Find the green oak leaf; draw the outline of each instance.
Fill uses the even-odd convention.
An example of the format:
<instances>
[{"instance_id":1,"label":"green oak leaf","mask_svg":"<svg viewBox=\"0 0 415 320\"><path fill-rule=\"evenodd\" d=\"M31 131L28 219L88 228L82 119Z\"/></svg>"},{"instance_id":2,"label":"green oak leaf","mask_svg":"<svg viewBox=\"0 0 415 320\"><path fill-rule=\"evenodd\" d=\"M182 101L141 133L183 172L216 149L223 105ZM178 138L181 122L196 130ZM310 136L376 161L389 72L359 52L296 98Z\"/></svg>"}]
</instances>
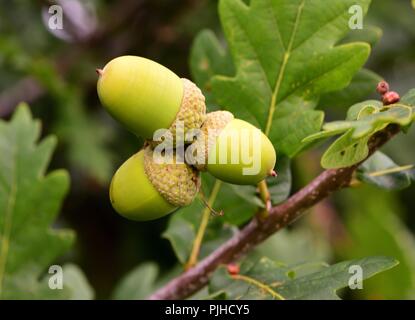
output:
<instances>
[{"instance_id":1,"label":"green oak leaf","mask_svg":"<svg viewBox=\"0 0 415 320\"><path fill-rule=\"evenodd\" d=\"M252 0L249 6L239 0L221 0L219 6L219 11L225 35L227 39L237 74L233 77L221 75L214 76L211 82L213 93L219 104L236 115L262 128L274 143L277 149L291 157L303 148L302 139L319 130L323 119L322 112L313 110L317 103L319 96L323 93L338 90L347 86L355 74L366 61L370 51L370 45L363 43L352 43L336 46L334 45L348 33L349 8L357 1L333 0L329 2L322 0ZM367 12L370 0L361 0L356 2Z\"/></svg>"},{"instance_id":2,"label":"green oak leaf","mask_svg":"<svg viewBox=\"0 0 415 320\"><path fill-rule=\"evenodd\" d=\"M360 69L353 78L349 86L339 91L323 94L319 103L319 108L329 108L339 110L346 108L356 103L365 99L375 92L376 85L383 79L378 74L366 69ZM372 48L378 43L382 36L383 32L380 28L373 26L366 26L362 29L351 30L349 34L339 43L365 42L370 44Z\"/></svg>"},{"instance_id":3,"label":"green oak leaf","mask_svg":"<svg viewBox=\"0 0 415 320\"><path fill-rule=\"evenodd\" d=\"M373 48L378 42L379 42L382 37L383 33L383 30L377 26L369 25L370 26L366 26L362 29L355 29L350 31L345 38L344 37L340 43L363 42L369 43Z\"/></svg>"},{"instance_id":4,"label":"green oak leaf","mask_svg":"<svg viewBox=\"0 0 415 320\"><path fill-rule=\"evenodd\" d=\"M346 120L352 121L361 119L363 116L371 114L380 111L383 107L383 103L377 100L370 100L358 103L357 103L351 106L348 111L347 114Z\"/></svg>"},{"instance_id":5,"label":"green oak leaf","mask_svg":"<svg viewBox=\"0 0 415 320\"><path fill-rule=\"evenodd\" d=\"M368 156L369 150L367 145L371 136L378 131L393 123L402 126L406 126L410 124L412 120L412 108L405 105L394 105L389 108L382 111L377 112L375 108L369 107L370 112L367 112L367 107L361 109L358 117L363 113L362 117L355 121L338 121L327 124L322 128L328 131L324 137L340 133L344 130L347 130L346 133L333 143L324 154L322 158L321 163L324 168L338 168L351 166L363 160ZM322 132L317 138L323 137ZM316 136L310 138L316 139Z\"/></svg>"},{"instance_id":6,"label":"green oak leaf","mask_svg":"<svg viewBox=\"0 0 415 320\"><path fill-rule=\"evenodd\" d=\"M415 89L413 89L411 90L401 98L401 103L402 103L411 107L412 109L412 122L414 122L415 120ZM409 124L409 125L403 128L402 129L404 133L407 133L412 125L412 123Z\"/></svg>"},{"instance_id":7,"label":"green oak leaf","mask_svg":"<svg viewBox=\"0 0 415 320\"><path fill-rule=\"evenodd\" d=\"M365 136L369 134L373 134L380 127L385 127L390 124L397 124L403 127L411 123L413 114L412 113L412 108L408 106L396 104L385 110L378 112L374 109L366 110L368 109L363 109L359 114L359 119L356 121L342 121L336 122L336 125L340 125L344 127L350 124L350 128L353 128L353 138L360 138Z\"/></svg>"},{"instance_id":8,"label":"green oak leaf","mask_svg":"<svg viewBox=\"0 0 415 320\"><path fill-rule=\"evenodd\" d=\"M413 120L415 120L415 89L412 89L405 95L401 98L401 103L405 104L406 105L411 106L413 109Z\"/></svg>"},{"instance_id":9,"label":"green oak leaf","mask_svg":"<svg viewBox=\"0 0 415 320\"><path fill-rule=\"evenodd\" d=\"M347 116L347 120L330 122L323 125L323 131L316 133L305 138L302 142L309 143L321 139L337 135L351 130L353 133L352 137L356 139L365 137L369 134L372 134L381 128L389 124L393 123L405 126L409 124L412 120L412 108L406 105L400 104L393 105L387 108L383 107L379 101L371 100L353 105L349 110Z\"/></svg>"},{"instance_id":10,"label":"green oak leaf","mask_svg":"<svg viewBox=\"0 0 415 320\"><path fill-rule=\"evenodd\" d=\"M230 76L234 73L233 63L229 52L219 41L213 32L209 30L203 30L198 34L193 43L190 55L190 67L193 78L195 82L202 90L206 98L207 107L212 111L218 108L214 95L212 93L212 86L211 81L212 77L218 74Z\"/></svg>"},{"instance_id":11,"label":"green oak leaf","mask_svg":"<svg viewBox=\"0 0 415 320\"><path fill-rule=\"evenodd\" d=\"M82 270L77 265L71 264L65 264L63 267L63 273L64 285L65 289L70 290L70 300L92 300L94 297L94 291Z\"/></svg>"},{"instance_id":12,"label":"green oak leaf","mask_svg":"<svg viewBox=\"0 0 415 320\"><path fill-rule=\"evenodd\" d=\"M185 264L189 258L198 229L201 221L202 213L206 206L197 198L190 206L181 209L173 214L170 219L166 230L163 234L163 237L169 240L176 255L180 263ZM235 230L231 225L224 224L223 220L218 217L212 217L209 223L208 227L204 236L199 257L202 258L214 251L217 247L232 236ZM246 204L238 200L238 201L244 205L244 210L249 211L246 207Z\"/></svg>"},{"instance_id":13,"label":"green oak leaf","mask_svg":"<svg viewBox=\"0 0 415 320\"><path fill-rule=\"evenodd\" d=\"M342 134L344 134L330 146L323 156L321 163L324 168L337 168L351 166L365 159L369 152L367 144L371 136L378 131L383 129L390 124L396 124L400 126L404 129L409 127L414 119L414 108L411 104L415 101L413 91L410 91L399 103L388 106L383 106L381 102L373 100L366 101L353 105L348 111L346 120L330 122L323 125L322 130L303 139L304 143L309 144L319 140Z\"/></svg>"},{"instance_id":14,"label":"green oak leaf","mask_svg":"<svg viewBox=\"0 0 415 320\"><path fill-rule=\"evenodd\" d=\"M386 155L381 152L376 152L358 168L357 178L365 183L374 185L380 188L388 190L400 190L409 187L411 183L411 172L415 167L412 165L400 167L395 163Z\"/></svg>"},{"instance_id":15,"label":"green oak leaf","mask_svg":"<svg viewBox=\"0 0 415 320\"><path fill-rule=\"evenodd\" d=\"M383 106L381 102L374 100L370 100L358 103L357 103L350 107L347 113L346 121L337 121L329 122L323 125L323 131L318 132L311 135L302 140L305 143L309 143L313 142L317 140L324 139L344 133L353 128L353 121L358 120L373 113L380 111Z\"/></svg>"},{"instance_id":16,"label":"green oak leaf","mask_svg":"<svg viewBox=\"0 0 415 320\"><path fill-rule=\"evenodd\" d=\"M328 123L323 126L323 132L327 132L324 137L327 137L329 131L333 135L343 131L352 131L352 138L355 139L365 138L370 135L384 128L390 124L397 124L403 127L409 125L412 121L412 108L405 105L395 105L390 108L380 111L373 106L367 106L361 109L358 115L358 119L355 121L337 121ZM320 138L317 133L314 137L309 137L308 140L318 138Z\"/></svg>"},{"instance_id":17,"label":"green oak leaf","mask_svg":"<svg viewBox=\"0 0 415 320\"><path fill-rule=\"evenodd\" d=\"M235 276L230 276L224 267L219 268L214 274L210 282L209 287L210 294L217 296L223 299L232 299L239 300L243 299L280 300L334 300L339 298L336 292L341 289L348 287L350 278L352 274L349 269L352 265L361 267L363 272L362 276L363 280L367 279L381 272L389 269L397 265L397 261L391 258L383 257L370 257L361 259L342 262L329 266L323 263L309 263L289 266L276 262L264 257L256 262L249 261L242 264L240 274Z\"/></svg>"},{"instance_id":18,"label":"green oak leaf","mask_svg":"<svg viewBox=\"0 0 415 320\"><path fill-rule=\"evenodd\" d=\"M323 95L320 100L319 105L320 108L343 109L349 106L365 99L373 93L374 93L377 85L382 79L379 75L371 71L366 69L362 69L354 76L350 84L347 88L336 92L331 92Z\"/></svg>"},{"instance_id":19,"label":"green oak leaf","mask_svg":"<svg viewBox=\"0 0 415 320\"><path fill-rule=\"evenodd\" d=\"M307 262L324 261L329 261L333 258L332 249L326 238L322 233L316 232L313 230L313 226L306 224L301 224L290 230L284 229L279 231L267 239L248 254L248 258L257 258L266 257L273 260L282 261L286 264L291 265Z\"/></svg>"},{"instance_id":20,"label":"green oak leaf","mask_svg":"<svg viewBox=\"0 0 415 320\"><path fill-rule=\"evenodd\" d=\"M72 290L71 284L75 282L84 283L84 288L89 288L82 274L72 267L63 268L64 280L66 270L69 275L67 283L64 282L64 290L53 290L48 287L49 275L44 276L44 271L48 270L53 261L68 250L74 239L74 233L69 230L57 230L50 227L56 217L63 199L69 188L69 176L65 171L57 170L45 176L45 172L57 140L53 137L47 137L37 144L40 134L40 123L32 119L28 105L21 104L17 109L10 122L0 121L0 299L64 299L74 297L92 297L85 289L83 293Z\"/></svg>"},{"instance_id":21,"label":"green oak leaf","mask_svg":"<svg viewBox=\"0 0 415 320\"><path fill-rule=\"evenodd\" d=\"M113 298L117 300L141 300L146 298L154 291L155 287L156 280L159 274L159 269L157 264L150 262L139 265L135 268L124 276L116 287L113 294Z\"/></svg>"},{"instance_id":22,"label":"green oak leaf","mask_svg":"<svg viewBox=\"0 0 415 320\"><path fill-rule=\"evenodd\" d=\"M322 167L326 169L348 167L353 165L362 161L367 157L369 153L368 142L370 138L370 134L362 138L356 139L353 138L353 129L351 129L342 136L335 141L326 151L321 159L321 163Z\"/></svg>"},{"instance_id":23,"label":"green oak leaf","mask_svg":"<svg viewBox=\"0 0 415 320\"><path fill-rule=\"evenodd\" d=\"M181 264L185 265L189 258L193 243L196 237L197 229L200 223L203 209L202 203L196 200L189 206L181 209L171 215L167 228L163 233L162 236L169 241L176 256ZM202 242L205 243L206 239Z\"/></svg>"},{"instance_id":24,"label":"green oak leaf","mask_svg":"<svg viewBox=\"0 0 415 320\"><path fill-rule=\"evenodd\" d=\"M398 194L363 185L359 190L345 190L341 200L345 222L350 238L336 251L341 259L350 259L372 255L382 255L391 256L399 260L399 265L389 272L384 273L364 283L364 290L355 290L356 299L374 299L378 300L399 299L413 299L415 295L415 239L413 233L407 226L404 220L405 210L401 208Z\"/></svg>"},{"instance_id":25,"label":"green oak leaf","mask_svg":"<svg viewBox=\"0 0 415 320\"><path fill-rule=\"evenodd\" d=\"M203 30L198 34L193 43L190 56L190 67L194 81L203 90L209 110L215 110L219 108L212 92L212 88L211 79L216 75L220 75L231 76L235 73L232 60L229 51L217 38L211 30ZM367 69L363 69L358 71L347 88L339 91L323 94L318 105L323 108L327 107L334 108L340 108L349 106L364 99L371 94L376 86L382 79L379 75ZM370 26L360 30L352 30L341 43L346 43L359 41L368 43L373 47L380 39L382 32L380 28Z\"/></svg>"}]
</instances>

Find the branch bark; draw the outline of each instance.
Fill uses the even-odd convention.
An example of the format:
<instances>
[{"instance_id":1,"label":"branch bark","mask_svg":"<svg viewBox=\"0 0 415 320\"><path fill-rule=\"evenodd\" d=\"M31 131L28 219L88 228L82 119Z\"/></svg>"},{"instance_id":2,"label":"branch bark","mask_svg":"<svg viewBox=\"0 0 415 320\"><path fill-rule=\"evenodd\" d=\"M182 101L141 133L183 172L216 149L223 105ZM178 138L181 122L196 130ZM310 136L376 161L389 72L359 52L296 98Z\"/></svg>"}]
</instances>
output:
<instances>
[{"instance_id":1,"label":"branch bark","mask_svg":"<svg viewBox=\"0 0 415 320\"><path fill-rule=\"evenodd\" d=\"M195 293L208 283L209 277L219 265L228 264L235 261L276 232L290 224L299 218L308 209L327 197L334 192L349 186L350 182L355 171L360 163L351 167L339 169L332 169L324 171L310 183L281 204L272 208L267 219L261 220L255 218L238 233L194 267L172 280L153 294L149 298L154 300L159 299L184 299ZM400 131L400 127L396 125L391 125L383 130L375 134L370 140L368 145L369 149L369 154L366 159L380 148Z\"/></svg>"}]
</instances>

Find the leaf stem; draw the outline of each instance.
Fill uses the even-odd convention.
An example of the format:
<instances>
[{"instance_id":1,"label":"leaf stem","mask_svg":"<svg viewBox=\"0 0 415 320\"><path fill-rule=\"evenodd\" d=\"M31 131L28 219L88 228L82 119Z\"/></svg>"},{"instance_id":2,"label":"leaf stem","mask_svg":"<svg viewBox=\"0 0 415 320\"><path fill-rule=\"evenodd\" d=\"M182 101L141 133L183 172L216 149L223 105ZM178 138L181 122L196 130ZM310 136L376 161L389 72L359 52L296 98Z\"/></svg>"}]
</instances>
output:
<instances>
[{"instance_id":1,"label":"leaf stem","mask_svg":"<svg viewBox=\"0 0 415 320\"><path fill-rule=\"evenodd\" d=\"M195 240L194 240L192 249L189 260L186 264L185 269L187 270L191 268L196 265L200 251L200 250L204 235L206 231L211 213L211 208L213 205L219 192L221 185L222 184L220 180L216 180L213 187L207 203L208 205L203 211L201 221Z\"/></svg>"},{"instance_id":2,"label":"leaf stem","mask_svg":"<svg viewBox=\"0 0 415 320\"><path fill-rule=\"evenodd\" d=\"M415 168L415 165L408 165L404 166L400 166L387 169L383 170L375 171L367 174L368 176L373 177L379 177L394 173L407 171L412 169ZM363 181L358 180L357 178L353 178L349 185L352 187L357 187L361 185Z\"/></svg>"},{"instance_id":3,"label":"leaf stem","mask_svg":"<svg viewBox=\"0 0 415 320\"><path fill-rule=\"evenodd\" d=\"M406 171L415 168L415 165L407 165L405 166L400 166L387 169L373 172L369 173L368 175L372 177L377 177L386 175L394 173Z\"/></svg>"},{"instance_id":4,"label":"leaf stem","mask_svg":"<svg viewBox=\"0 0 415 320\"><path fill-rule=\"evenodd\" d=\"M286 300L284 297L275 291L269 286L253 278L243 275L240 274L236 275L232 275L231 277L235 280L239 280L255 286L265 291L271 295L274 298L278 300Z\"/></svg>"}]
</instances>

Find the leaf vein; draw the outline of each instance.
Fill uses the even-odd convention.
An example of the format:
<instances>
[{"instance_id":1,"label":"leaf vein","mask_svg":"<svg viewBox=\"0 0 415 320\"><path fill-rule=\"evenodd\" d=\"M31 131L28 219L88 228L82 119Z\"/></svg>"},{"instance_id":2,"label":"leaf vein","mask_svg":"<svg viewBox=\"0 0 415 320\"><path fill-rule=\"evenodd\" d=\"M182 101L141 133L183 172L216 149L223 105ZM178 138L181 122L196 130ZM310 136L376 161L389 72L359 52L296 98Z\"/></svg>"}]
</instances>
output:
<instances>
[{"instance_id":1,"label":"leaf vein","mask_svg":"<svg viewBox=\"0 0 415 320\"><path fill-rule=\"evenodd\" d=\"M280 41L284 52L286 51L285 45L283 41L281 32L279 26L277 17L275 12L272 7L272 0L268 0L270 6L270 10L272 13L273 19L275 23L276 27L277 35Z\"/></svg>"},{"instance_id":2,"label":"leaf vein","mask_svg":"<svg viewBox=\"0 0 415 320\"><path fill-rule=\"evenodd\" d=\"M333 66L334 67L330 69L325 71L317 76L302 84L295 87L283 97L282 97L280 101L284 101L286 100L295 93L298 89L308 86L314 82L320 79L327 74L331 72L335 69L345 64L354 58L356 57L354 56L353 55L352 59L347 60L343 60L339 63Z\"/></svg>"},{"instance_id":3,"label":"leaf vein","mask_svg":"<svg viewBox=\"0 0 415 320\"><path fill-rule=\"evenodd\" d=\"M288 47L284 54L284 57L280 69L276 84L272 95L270 107L265 130L265 134L268 136L272 127L273 117L277 104L277 99L278 95L284 76L286 67L288 63L290 57L293 44L296 36L299 23L305 3L305 0L302 0L298 8L296 18L293 29L290 39Z\"/></svg>"},{"instance_id":4,"label":"leaf vein","mask_svg":"<svg viewBox=\"0 0 415 320\"><path fill-rule=\"evenodd\" d=\"M324 28L340 17L344 14L344 10L337 15L335 15L332 19L328 20L316 30L308 37L300 43L294 48L293 47L293 51L299 49L303 44L312 39L313 39L314 36ZM347 13L347 9L346 7L346 11Z\"/></svg>"}]
</instances>

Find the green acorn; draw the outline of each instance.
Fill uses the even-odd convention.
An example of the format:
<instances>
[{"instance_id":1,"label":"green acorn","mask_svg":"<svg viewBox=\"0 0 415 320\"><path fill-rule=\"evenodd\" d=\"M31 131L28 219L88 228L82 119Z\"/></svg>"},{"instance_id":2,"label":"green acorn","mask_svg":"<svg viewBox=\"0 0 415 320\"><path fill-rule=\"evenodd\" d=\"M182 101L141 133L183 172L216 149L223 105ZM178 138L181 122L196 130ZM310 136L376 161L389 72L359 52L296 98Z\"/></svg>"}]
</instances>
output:
<instances>
[{"instance_id":1,"label":"green acorn","mask_svg":"<svg viewBox=\"0 0 415 320\"><path fill-rule=\"evenodd\" d=\"M131 157L117 170L112 180L110 188L110 197L112 205L119 214L129 219L139 221L153 220L164 216L172 212L178 208L189 205L197 194L200 187L200 180L199 173L192 167L184 163L179 163L174 155L172 163L164 163L161 155L156 155L149 146Z\"/></svg>"},{"instance_id":2,"label":"green acorn","mask_svg":"<svg viewBox=\"0 0 415 320\"><path fill-rule=\"evenodd\" d=\"M153 139L154 132L159 129L169 129L175 138L176 125L180 120L184 127L184 133L191 129L199 129L206 118L206 110L205 99L199 88L189 80L180 78L174 73L165 67L151 60L135 56L121 56L110 61L102 70L97 69L99 76L97 87L99 98L104 106L111 115L135 134L149 140Z\"/></svg>"},{"instance_id":3,"label":"green acorn","mask_svg":"<svg viewBox=\"0 0 415 320\"><path fill-rule=\"evenodd\" d=\"M207 171L220 180L233 184L244 185L251 185L256 184L263 180L268 176L275 176L274 167L276 163L276 153L272 144L266 135L262 133L259 129L247 122L239 119L235 119L231 112L224 111L217 111L208 114L205 122L202 127L203 136L198 138L197 142L190 146L187 152L193 156L195 166L202 171Z\"/></svg>"}]
</instances>

